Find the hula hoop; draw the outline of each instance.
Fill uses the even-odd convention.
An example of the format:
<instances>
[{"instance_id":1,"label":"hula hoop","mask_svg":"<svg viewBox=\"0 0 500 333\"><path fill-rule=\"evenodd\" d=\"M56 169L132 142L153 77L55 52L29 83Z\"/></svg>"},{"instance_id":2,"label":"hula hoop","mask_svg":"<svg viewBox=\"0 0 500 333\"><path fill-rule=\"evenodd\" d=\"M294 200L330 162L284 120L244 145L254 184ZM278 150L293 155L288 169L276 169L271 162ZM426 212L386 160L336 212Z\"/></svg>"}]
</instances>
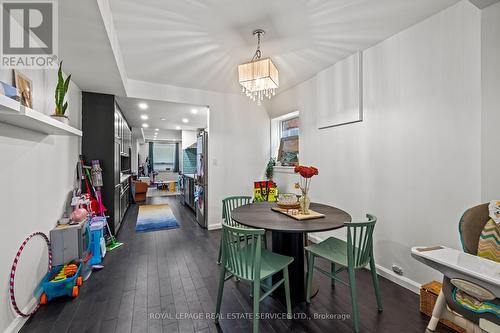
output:
<instances>
[{"instance_id":1,"label":"hula hoop","mask_svg":"<svg viewBox=\"0 0 500 333\"><path fill-rule=\"evenodd\" d=\"M10 297L11 303L14 309L18 315L25 317L29 317L37 311L40 306L39 302L34 309L27 313L22 312L17 305L15 298L14 289L14 280L18 262L21 254L29 240L36 236L41 236L45 241L47 245L48 249L48 271L52 270L52 254L50 242L48 238L44 233L40 232L34 232L27 237L23 242L20 247L14 259L12 266L10 275L9 288Z\"/></svg>"}]
</instances>

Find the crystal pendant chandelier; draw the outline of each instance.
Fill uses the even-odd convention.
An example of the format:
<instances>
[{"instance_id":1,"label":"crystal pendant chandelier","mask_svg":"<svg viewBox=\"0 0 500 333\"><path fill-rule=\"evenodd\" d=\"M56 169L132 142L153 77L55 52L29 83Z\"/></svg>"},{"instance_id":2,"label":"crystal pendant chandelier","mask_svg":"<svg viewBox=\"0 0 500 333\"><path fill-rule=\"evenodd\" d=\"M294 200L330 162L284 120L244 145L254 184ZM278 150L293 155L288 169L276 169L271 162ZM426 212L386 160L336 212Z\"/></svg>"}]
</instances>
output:
<instances>
[{"instance_id":1,"label":"crystal pendant chandelier","mask_svg":"<svg viewBox=\"0 0 500 333\"><path fill-rule=\"evenodd\" d=\"M261 29L253 30L253 35L257 37L257 48L251 61L238 66L239 82L242 86L242 91L251 99L259 105L265 97L269 99L274 96L279 85L279 75L278 70L270 58L262 58L262 54L260 50L261 42L261 38L265 33L265 31Z\"/></svg>"}]
</instances>

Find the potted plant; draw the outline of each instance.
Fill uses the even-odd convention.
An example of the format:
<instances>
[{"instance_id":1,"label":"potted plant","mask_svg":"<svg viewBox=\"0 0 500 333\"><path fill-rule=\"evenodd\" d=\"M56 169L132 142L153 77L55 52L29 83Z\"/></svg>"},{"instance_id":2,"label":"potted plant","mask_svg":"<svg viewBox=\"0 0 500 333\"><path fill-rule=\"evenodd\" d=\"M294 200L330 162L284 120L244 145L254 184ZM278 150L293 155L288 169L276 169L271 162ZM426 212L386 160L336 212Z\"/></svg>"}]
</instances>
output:
<instances>
[{"instance_id":1,"label":"potted plant","mask_svg":"<svg viewBox=\"0 0 500 333\"><path fill-rule=\"evenodd\" d=\"M55 91L55 113L51 116L60 121L68 125L68 118L65 114L69 103L64 101L68 90L71 77L71 74L64 80L62 72L62 60L59 65L58 74L58 80L57 85Z\"/></svg>"},{"instance_id":2,"label":"potted plant","mask_svg":"<svg viewBox=\"0 0 500 333\"><path fill-rule=\"evenodd\" d=\"M276 161L274 158L270 158L266 167L265 175L266 175L267 180L271 181L273 180L274 170L274 166L276 165Z\"/></svg>"},{"instance_id":3,"label":"potted plant","mask_svg":"<svg viewBox=\"0 0 500 333\"><path fill-rule=\"evenodd\" d=\"M299 173L301 177L299 182L295 183L295 188L300 189L302 194L299 200L301 211L304 215L309 215L309 210L310 202L309 191L311 179L314 176L319 174L318 169L312 166L308 167L299 165L294 168L294 173Z\"/></svg>"}]
</instances>

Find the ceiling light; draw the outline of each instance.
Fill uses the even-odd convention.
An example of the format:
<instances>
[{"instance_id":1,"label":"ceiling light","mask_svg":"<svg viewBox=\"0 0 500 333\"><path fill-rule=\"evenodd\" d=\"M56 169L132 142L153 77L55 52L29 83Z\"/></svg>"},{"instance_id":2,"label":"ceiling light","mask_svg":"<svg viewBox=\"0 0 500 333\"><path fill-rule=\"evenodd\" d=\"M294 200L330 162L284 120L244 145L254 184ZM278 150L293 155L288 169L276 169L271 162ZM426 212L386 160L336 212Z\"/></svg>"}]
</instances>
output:
<instances>
[{"instance_id":1,"label":"ceiling light","mask_svg":"<svg viewBox=\"0 0 500 333\"><path fill-rule=\"evenodd\" d=\"M159 131L159 129L157 128L155 128L155 131Z\"/></svg>"},{"instance_id":2,"label":"ceiling light","mask_svg":"<svg viewBox=\"0 0 500 333\"><path fill-rule=\"evenodd\" d=\"M189 121L189 119L185 118L183 118L182 121L184 123L188 123Z\"/></svg>"},{"instance_id":3,"label":"ceiling light","mask_svg":"<svg viewBox=\"0 0 500 333\"><path fill-rule=\"evenodd\" d=\"M196 109L192 109L191 112L193 114L197 114L198 112L198 110Z\"/></svg>"},{"instance_id":4,"label":"ceiling light","mask_svg":"<svg viewBox=\"0 0 500 333\"><path fill-rule=\"evenodd\" d=\"M254 101L257 100L257 104L260 105L262 100L266 97L269 99L274 96L279 85L279 75L278 70L270 58L261 58L262 54L260 49L261 43L261 38L266 32L260 28L253 31L253 35L257 37L257 48L251 61L238 66L239 83L243 86L242 90L248 97Z\"/></svg>"},{"instance_id":5,"label":"ceiling light","mask_svg":"<svg viewBox=\"0 0 500 333\"><path fill-rule=\"evenodd\" d=\"M147 128L150 126L146 123L143 123L142 126L143 128Z\"/></svg>"},{"instance_id":6,"label":"ceiling light","mask_svg":"<svg viewBox=\"0 0 500 333\"><path fill-rule=\"evenodd\" d=\"M143 114L142 116L141 114L141 119L143 120L147 120L149 118L148 115Z\"/></svg>"},{"instance_id":7,"label":"ceiling light","mask_svg":"<svg viewBox=\"0 0 500 333\"><path fill-rule=\"evenodd\" d=\"M182 128L180 126L176 126L176 129L179 130Z\"/></svg>"},{"instance_id":8,"label":"ceiling light","mask_svg":"<svg viewBox=\"0 0 500 333\"><path fill-rule=\"evenodd\" d=\"M144 110L148 108L148 105L145 103L139 103L138 106L140 109Z\"/></svg>"},{"instance_id":9,"label":"ceiling light","mask_svg":"<svg viewBox=\"0 0 500 333\"><path fill-rule=\"evenodd\" d=\"M162 121L165 121L167 119L165 118L161 118Z\"/></svg>"}]
</instances>

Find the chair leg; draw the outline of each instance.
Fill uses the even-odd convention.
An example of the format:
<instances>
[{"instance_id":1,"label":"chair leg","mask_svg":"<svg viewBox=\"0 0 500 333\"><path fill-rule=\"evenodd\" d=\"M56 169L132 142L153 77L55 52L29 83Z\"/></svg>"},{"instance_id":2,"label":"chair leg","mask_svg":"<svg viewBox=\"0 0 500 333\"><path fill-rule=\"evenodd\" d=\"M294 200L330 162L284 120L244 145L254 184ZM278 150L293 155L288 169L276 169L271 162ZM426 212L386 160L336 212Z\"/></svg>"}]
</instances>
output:
<instances>
[{"instance_id":1,"label":"chair leg","mask_svg":"<svg viewBox=\"0 0 500 333\"><path fill-rule=\"evenodd\" d=\"M446 299L442 290L441 290L435 303L431 318L428 324L427 329L430 331L435 331L438 323L442 315L442 314L446 307Z\"/></svg>"},{"instance_id":2,"label":"chair leg","mask_svg":"<svg viewBox=\"0 0 500 333\"><path fill-rule=\"evenodd\" d=\"M348 268L349 282L351 293L351 298L353 317L354 328L355 332L359 332L360 331L359 326L359 315L357 299L357 293L355 276L355 272L354 268L350 267Z\"/></svg>"},{"instance_id":3,"label":"chair leg","mask_svg":"<svg viewBox=\"0 0 500 333\"><path fill-rule=\"evenodd\" d=\"M219 321L220 310L223 292L224 285L225 281L225 268L223 265L220 269L219 283L217 301L216 306L215 319L215 323L218 323Z\"/></svg>"},{"instance_id":4,"label":"chair leg","mask_svg":"<svg viewBox=\"0 0 500 333\"><path fill-rule=\"evenodd\" d=\"M259 313L260 293L260 281L256 281L254 280L252 284L253 294L253 333L258 333L259 331L259 319L258 317Z\"/></svg>"},{"instance_id":5,"label":"chair leg","mask_svg":"<svg viewBox=\"0 0 500 333\"><path fill-rule=\"evenodd\" d=\"M333 276L337 275L335 274L336 272L336 266L334 262L332 262L331 265L331 275ZM331 280L331 284L332 288L335 288L335 280L332 276Z\"/></svg>"},{"instance_id":6,"label":"chair leg","mask_svg":"<svg viewBox=\"0 0 500 333\"><path fill-rule=\"evenodd\" d=\"M309 303L311 302L312 284L314 266L314 262L315 256L310 252L308 252L308 262L307 281L306 298L306 302Z\"/></svg>"},{"instance_id":7,"label":"chair leg","mask_svg":"<svg viewBox=\"0 0 500 333\"><path fill-rule=\"evenodd\" d=\"M291 302L290 295L289 276L288 271L288 267L285 267L283 270L284 280L285 296L286 300L287 316L288 319L292 319Z\"/></svg>"},{"instance_id":8,"label":"chair leg","mask_svg":"<svg viewBox=\"0 0 500 333\"><path fill-rule=\"evenodd\" d=\"M373 256L372 255L370 262L370 267L373 283L374 288L378 307L378 311L381 312L383 311L383 307L381 297L379 284L375 263Z\"/></svg>"},{"instance_id":9,"label":"chair leg","mask_svg":"<svg viewBox=\"0 0 500 333\"><path fill-rule=\"evenodd\" d=\"M222 248L222 240L221 243L219 247L218 257L217 261L217 265L220 265L221 264Z\"/></svg>"}]
</instances>

